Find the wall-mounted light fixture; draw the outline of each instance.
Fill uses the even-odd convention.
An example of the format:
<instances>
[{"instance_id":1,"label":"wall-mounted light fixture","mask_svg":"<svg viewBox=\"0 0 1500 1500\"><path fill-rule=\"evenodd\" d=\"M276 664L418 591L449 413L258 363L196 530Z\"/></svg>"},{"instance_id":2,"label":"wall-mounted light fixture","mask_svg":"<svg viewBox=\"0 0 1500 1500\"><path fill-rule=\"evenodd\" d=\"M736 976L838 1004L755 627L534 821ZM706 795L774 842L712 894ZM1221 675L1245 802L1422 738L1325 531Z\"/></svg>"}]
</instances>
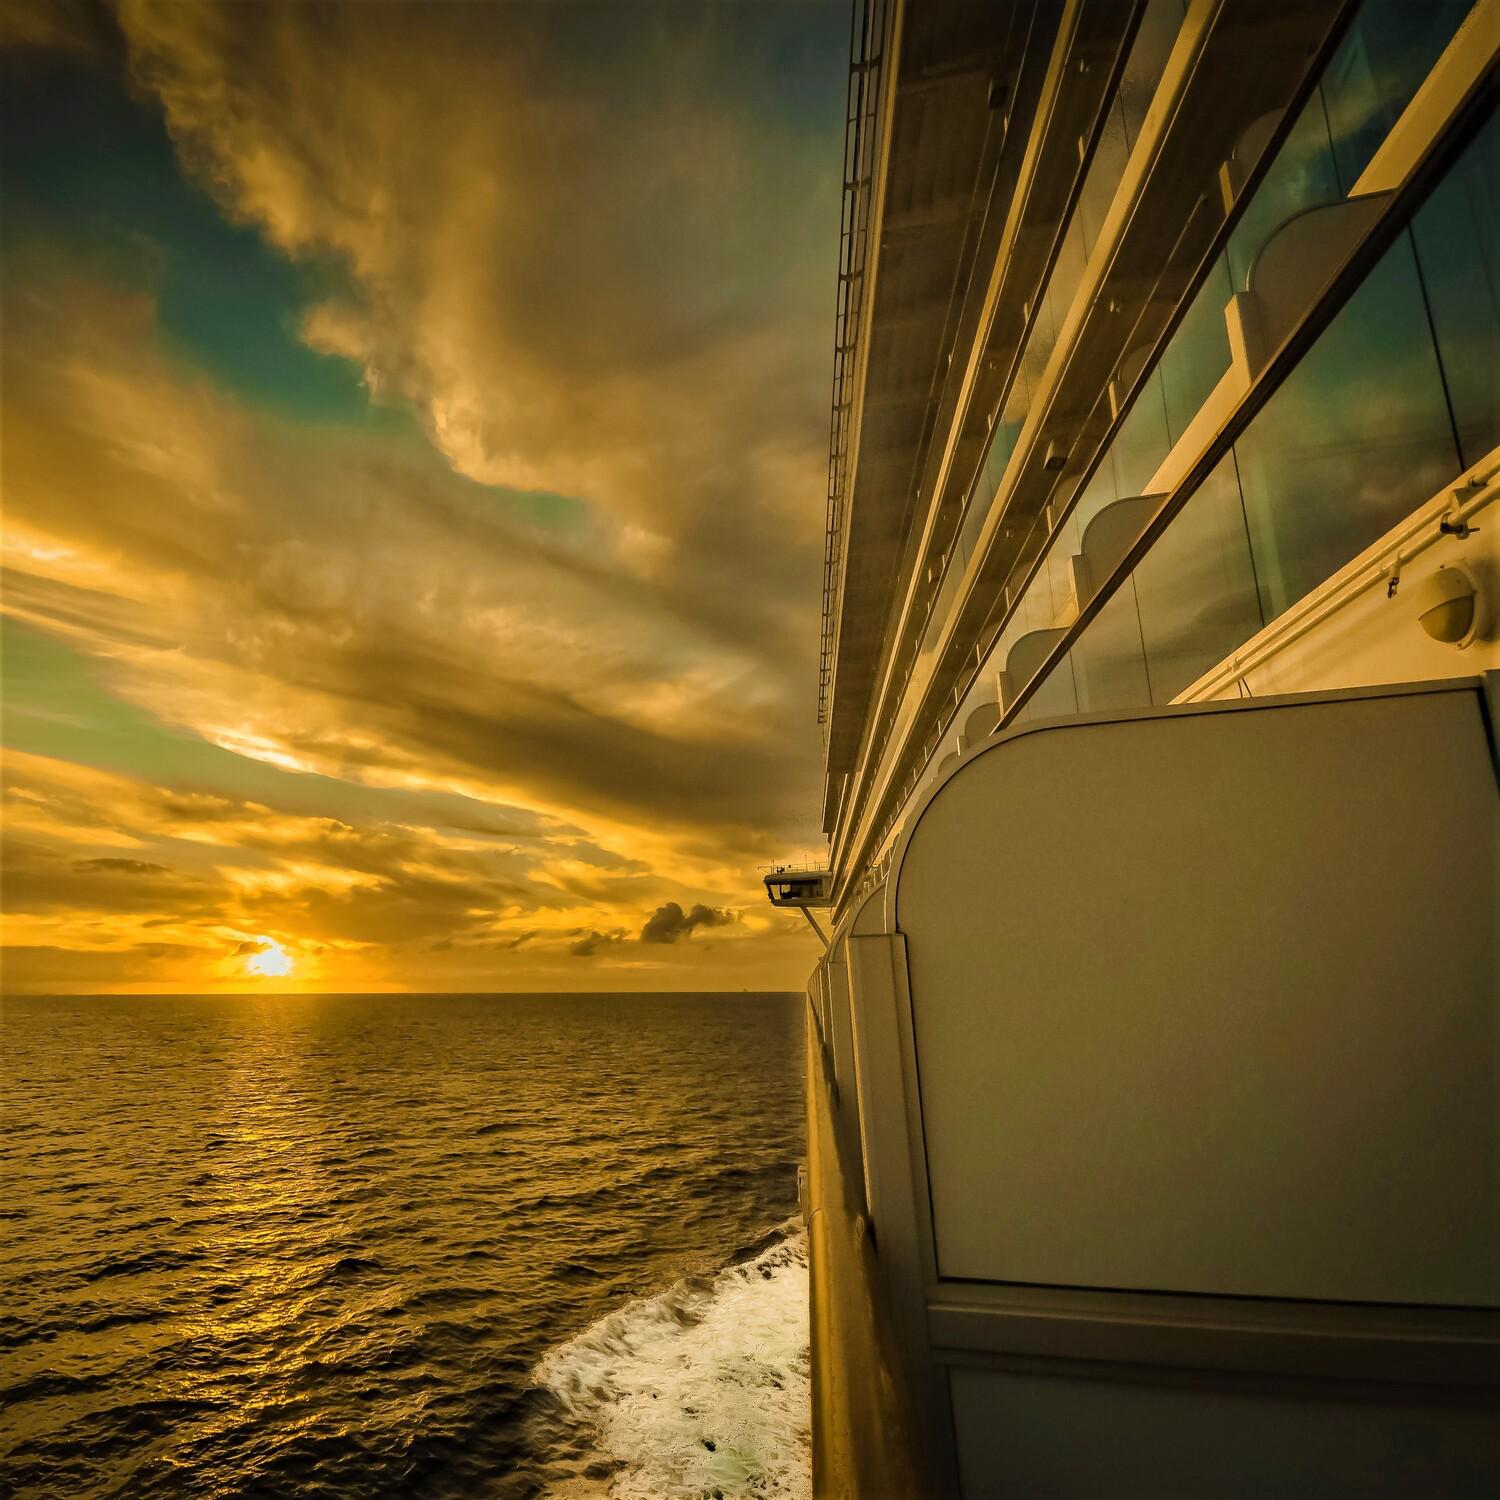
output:
<instances>
[{"instance_id":1,"label":"wall-mounted light fixture","mask_svg":"<svg viewBox=\"0 0 1500 1500\"><path fill-rule=\"evenodd\" d=\"M1416 584L1411 592L1422 629L1434 640L1462 648L1470 644L1479 628L1482 602L1473 577L1461 566L1442 566Z\"/></svg>"}]
</instances>

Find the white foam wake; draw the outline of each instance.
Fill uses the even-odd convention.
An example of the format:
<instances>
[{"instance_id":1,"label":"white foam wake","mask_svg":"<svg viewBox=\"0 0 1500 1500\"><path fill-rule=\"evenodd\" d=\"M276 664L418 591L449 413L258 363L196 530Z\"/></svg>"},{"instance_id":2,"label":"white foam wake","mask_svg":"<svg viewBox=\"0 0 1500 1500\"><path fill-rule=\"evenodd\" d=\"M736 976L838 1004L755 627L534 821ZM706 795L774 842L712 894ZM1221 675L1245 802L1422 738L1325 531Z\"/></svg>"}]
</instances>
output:
<instances>
[{"instance_id":1,"label":"white foam wake","mask_svg":"<svg viewBox=\"0 0 1500 1500\"><path fill-rule=\"evenodd\" d=\"M627 1305L544 1356L533 1372L534 1383L550 1391L586 1438L591 1452L577 1463L576 1476L552 1486L554 1500L599 1496L617 1500L674 1500L678 1497L784 1497L795 1500L810 1496L808 1280L806 1238L799 1230L789 1233L751 1260Z\"/></svg>"}]
</instances>

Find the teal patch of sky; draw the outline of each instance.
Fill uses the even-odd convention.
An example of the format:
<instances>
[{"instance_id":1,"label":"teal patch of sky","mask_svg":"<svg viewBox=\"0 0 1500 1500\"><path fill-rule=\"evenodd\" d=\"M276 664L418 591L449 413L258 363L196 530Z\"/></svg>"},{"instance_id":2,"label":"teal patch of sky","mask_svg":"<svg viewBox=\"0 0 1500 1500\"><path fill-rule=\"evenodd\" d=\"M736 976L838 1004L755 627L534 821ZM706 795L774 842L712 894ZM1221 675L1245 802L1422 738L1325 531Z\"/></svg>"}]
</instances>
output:
<instances>
[{"instance_id":1,"label":"teal patch of sky","mask_svg":"<svg viewBox=\"0 0 1500 1500\"><path fill-rule=\"evenodd\" d=\"M827 139L833 164L837 170L843 138L850 42L849 12L845 6L817 6L805 13L793 8L780 12L748 10L748 17L767 25L765 46L766 64L758 90L782 128L813 140ZM732 25L741 22L742 12L728 11L725 19Z\"/></svg>"},{"instance_id":2,"label":"teal patch of sky","mask_svg":"<svg viewBox=\"0 0 1500 1500\"><path fill-rule=\"evenodd\" d=\"M0 56L0 130L6 145L0 168L8 239L38 237L108 261L122 273L154 286L164 341L241 397L306 420L354 423L411 422L407 412L371 407L358 369L345 359L315 352L298 338L297 325L307 304L344 286L339 266L295 264L274 251L254 228L229 223L207 193L182 175L158 108L131 95L120 79L89 63L20 48Z\"/></svg>"},{"instance_id":3,"label":"teal patch of sky","mask_svg":"<svg viewBox=\"0 0 1500 1500\"><path fill-rule=\"evenodd\" d=\"M552 6L537 12L548 42L546 66L580 87L587 83L604 92L614 109L657 111L662 106L654 75L620 67L621 57L642 57L657 38L701 42L692 74L672 79L674 88L696 88L700 102L726 112L752 117L761 131L830 142L830 159L837 170L841 150L850 41L850 15L847 6L821 3L774 6L710 6L685 16L680 4L670 1L624 8Z\"/></svg>"},{"instance_id":4,"label":"teal patch of sky","mask_svg":"<svg viewBox=\"0 0 1500 1500\"><path fill-rule=\"evenodd\" d=\"M540 531L581 539L592 508L581 499L551 491L514 489L506 486L487 485L455 473L452 478L471 498L479 510L490 509L499 501L514 518L533 526Z\"/></svg>"},{"instance_id":5,"label":"teal patch of sky","mask_svg":"<svg viewBox=\"0 0 1500 1500\"><path fill-rule=\"evenodd\" d=\"M54 637L8 616L0 616L0 666L5 684L4 744L11 749L118 773L179 791L200 791L256 802L296 815L333 818L353 824L388 821L440 829L452 827L509 841L577 830L553 826L528 810L492 804L458 794L366 786L319 774L290 771L220 747L186 730L174 728L110 691L97 664Z\"/></svg>"},{"instance_id":6,"label":"teal patch of sky","mask_svg":"<svg viewBox=\"0 0 1500 1500\"><path fill-rule=\"evenodd\" d=\"M414 455L436 458L415 416L405 404L371 404L354 363L310 349L296 333L308 304L349 290L339 265L288 261L253 228L228 222L210 195L182 174L158 108L130 94L118 78L87 62L20 49L0 54L0 189L6 241L18 242L33 235L107 261L113 274L154 288L164 342L243 400L307 421L375 429ZM476 485L492 506L497 500L518 519L548 530L576 531L589 509L582 501L548 492Z\"/></svg>"}]
</instances>

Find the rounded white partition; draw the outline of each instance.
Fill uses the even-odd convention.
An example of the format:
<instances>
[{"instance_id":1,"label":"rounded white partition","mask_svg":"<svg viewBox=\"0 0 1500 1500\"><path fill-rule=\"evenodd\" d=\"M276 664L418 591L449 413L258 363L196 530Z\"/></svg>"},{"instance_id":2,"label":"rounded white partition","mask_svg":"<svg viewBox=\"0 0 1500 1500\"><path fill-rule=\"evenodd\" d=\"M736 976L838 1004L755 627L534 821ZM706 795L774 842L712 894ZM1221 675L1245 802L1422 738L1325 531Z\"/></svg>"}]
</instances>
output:
<instances>
[{"instance_id":1,"label":"rounded white partition","mask_svg":"<svg viewBox=\"0 0 1500 1500\"><path fill-rule=\"evenodd\" d=\"M1002 736L968 756L919 811L898 855L889 910L904 941L937 1274L944 1279L1366 1303L1500 1306L1500 1192L1497 1188L1496 864L1500 803L1478 692L1465 686L1162 713Z\"/></svg>"}]
</instances>

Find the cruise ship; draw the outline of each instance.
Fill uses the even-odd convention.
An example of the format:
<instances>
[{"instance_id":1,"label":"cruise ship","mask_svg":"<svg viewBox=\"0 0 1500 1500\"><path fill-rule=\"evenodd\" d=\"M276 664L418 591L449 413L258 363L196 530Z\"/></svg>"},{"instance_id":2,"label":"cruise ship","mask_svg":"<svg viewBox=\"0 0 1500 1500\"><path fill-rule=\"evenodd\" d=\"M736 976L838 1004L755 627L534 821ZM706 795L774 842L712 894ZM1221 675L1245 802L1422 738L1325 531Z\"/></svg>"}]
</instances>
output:
<instances>
[{"instance_id":1,"label":"cruise ship","mask_svg":"<svg viewBox=\"0 0 1500 1500\"><path fill-rule=\"evenodd\" d=\"M812 1265L814 1488L819 1497L1489 1496L1500 1494L1500 855L1500 127L1495 114L1500 0L856 0L853 12L828 485L820 692L827 861L765 876L772 904L806 912L825 946L808 988L809 1157L804 1192Z\"/></svg>"}]
</instances>

